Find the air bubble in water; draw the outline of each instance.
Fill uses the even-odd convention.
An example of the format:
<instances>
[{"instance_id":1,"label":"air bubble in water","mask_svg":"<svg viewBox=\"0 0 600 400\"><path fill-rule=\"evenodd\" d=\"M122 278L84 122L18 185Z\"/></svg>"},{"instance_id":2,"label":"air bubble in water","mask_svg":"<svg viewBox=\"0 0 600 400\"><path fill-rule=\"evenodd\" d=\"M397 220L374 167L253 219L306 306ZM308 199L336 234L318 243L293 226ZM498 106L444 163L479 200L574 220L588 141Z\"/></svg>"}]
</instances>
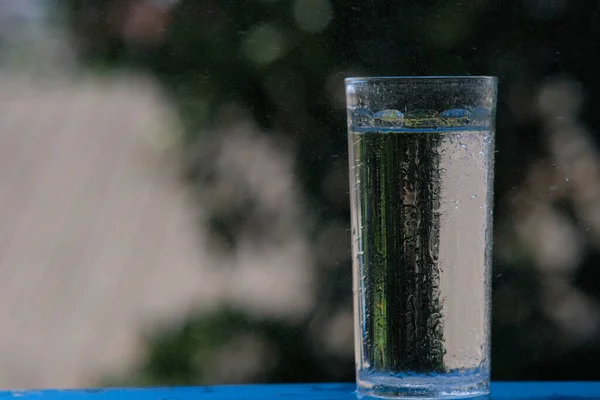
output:
<instances>
[{"instance_id":1,"label":"air bubble in water","mask_svg":"<svg viewBox=\"0 0 600 400\"><path fill-rule=\"evenodd\" d=\"M380 111L373 115L374 119L378 126L393 127L402 127L404 123L404 114L397 110L391 109Z\"/></svg>"}]
</instances>

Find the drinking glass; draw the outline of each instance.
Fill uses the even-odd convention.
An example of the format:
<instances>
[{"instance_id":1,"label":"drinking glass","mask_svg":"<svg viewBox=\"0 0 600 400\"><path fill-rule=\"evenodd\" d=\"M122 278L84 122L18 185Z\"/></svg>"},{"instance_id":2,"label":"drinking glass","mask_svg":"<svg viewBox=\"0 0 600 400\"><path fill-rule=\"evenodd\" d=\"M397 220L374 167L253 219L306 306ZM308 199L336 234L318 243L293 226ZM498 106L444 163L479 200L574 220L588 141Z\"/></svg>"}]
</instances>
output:
<instances>
[{"instance_id":1,"label":"drinking glass","mask_svg":"<svg viewBox=\"0 0 600 400\"><path fill-rule=\"evenodd\" d=\"M353 281L355 317L355 345L358 392L359 396L399 398L472 397L489 393L490 361L490 277L491 270L494 132L497 80L493 77L379 77L346 79L352 221Z\"/></svg>"}]
</instances>

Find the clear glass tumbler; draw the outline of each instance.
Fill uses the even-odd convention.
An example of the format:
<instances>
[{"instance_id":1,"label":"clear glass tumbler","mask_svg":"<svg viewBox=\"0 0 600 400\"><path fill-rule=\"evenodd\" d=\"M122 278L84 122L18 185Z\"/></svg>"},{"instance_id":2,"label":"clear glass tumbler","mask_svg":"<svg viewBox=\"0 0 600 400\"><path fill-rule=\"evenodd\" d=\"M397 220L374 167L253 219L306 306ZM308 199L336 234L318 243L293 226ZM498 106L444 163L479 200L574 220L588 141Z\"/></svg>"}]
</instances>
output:
<instances>
[{"instance_id":1,"label":"clear glass tumbler","mask_svg":"<svg viewBox=\"0 0 600 400\"><path fill-rule=\"evenodd\" d=\"M492 244L492 222L494 129L497 83L495 77L394 77L348 78L346 84L351 188L356 361L359 396L405 398L473 397L489 393L490 361L490 271Z\"/></svg>"}]
</instances>

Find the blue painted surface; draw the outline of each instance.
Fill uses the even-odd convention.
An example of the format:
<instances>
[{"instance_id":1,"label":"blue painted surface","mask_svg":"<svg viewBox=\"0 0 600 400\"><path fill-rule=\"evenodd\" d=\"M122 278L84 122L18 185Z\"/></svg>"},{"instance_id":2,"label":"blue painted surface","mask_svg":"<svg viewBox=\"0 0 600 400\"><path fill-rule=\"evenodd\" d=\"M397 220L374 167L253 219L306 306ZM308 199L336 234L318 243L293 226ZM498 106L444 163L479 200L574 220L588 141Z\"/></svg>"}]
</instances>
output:
<instances>
[{"instance_id":1,"label":"blue painted surface","mask_svg":"<svg viewBox=\"0 0 600 400\"><path fill-rule=\"evenodd\" d=\"M197 387L149 388L140 389L134 388L110 389L66 390L21 391L0 392L0 400L8 399L69 400L214 400L281 400L292 399L315 400L347 400L356 398L354 392L355 386L351 384L311 384L305 385L290 384L282 385L211 386ZM535 400L575 400L600 399L600 382L537 382L515 383L494 382L492 386L492 395L485 399L495 400L522 399Z\"/></svg>"}]
</instances>

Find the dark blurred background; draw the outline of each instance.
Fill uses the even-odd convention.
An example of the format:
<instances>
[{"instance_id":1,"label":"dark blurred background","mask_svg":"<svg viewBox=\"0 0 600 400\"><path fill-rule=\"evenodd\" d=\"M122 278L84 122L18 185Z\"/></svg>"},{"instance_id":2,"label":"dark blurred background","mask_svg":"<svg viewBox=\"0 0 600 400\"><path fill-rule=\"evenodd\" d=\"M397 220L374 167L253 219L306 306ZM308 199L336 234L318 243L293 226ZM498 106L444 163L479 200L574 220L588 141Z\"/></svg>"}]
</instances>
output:
<instances>
[{"instance_id":1,"label":"dark blurred background","mask_svg":"<svg viewBox=\"0 0 600 400\"><path fill-rule=\"evenodd\" d=\"M600 112L600 6L597 1L573 0L354 1L350 0L0 0L0 297L0 386L5 388L341 381L354 381L347 150L343 77L367 75L495 75L499 77L493 285L493 378L497 380L600 380Z\"/></svg>"}]
</instances>

